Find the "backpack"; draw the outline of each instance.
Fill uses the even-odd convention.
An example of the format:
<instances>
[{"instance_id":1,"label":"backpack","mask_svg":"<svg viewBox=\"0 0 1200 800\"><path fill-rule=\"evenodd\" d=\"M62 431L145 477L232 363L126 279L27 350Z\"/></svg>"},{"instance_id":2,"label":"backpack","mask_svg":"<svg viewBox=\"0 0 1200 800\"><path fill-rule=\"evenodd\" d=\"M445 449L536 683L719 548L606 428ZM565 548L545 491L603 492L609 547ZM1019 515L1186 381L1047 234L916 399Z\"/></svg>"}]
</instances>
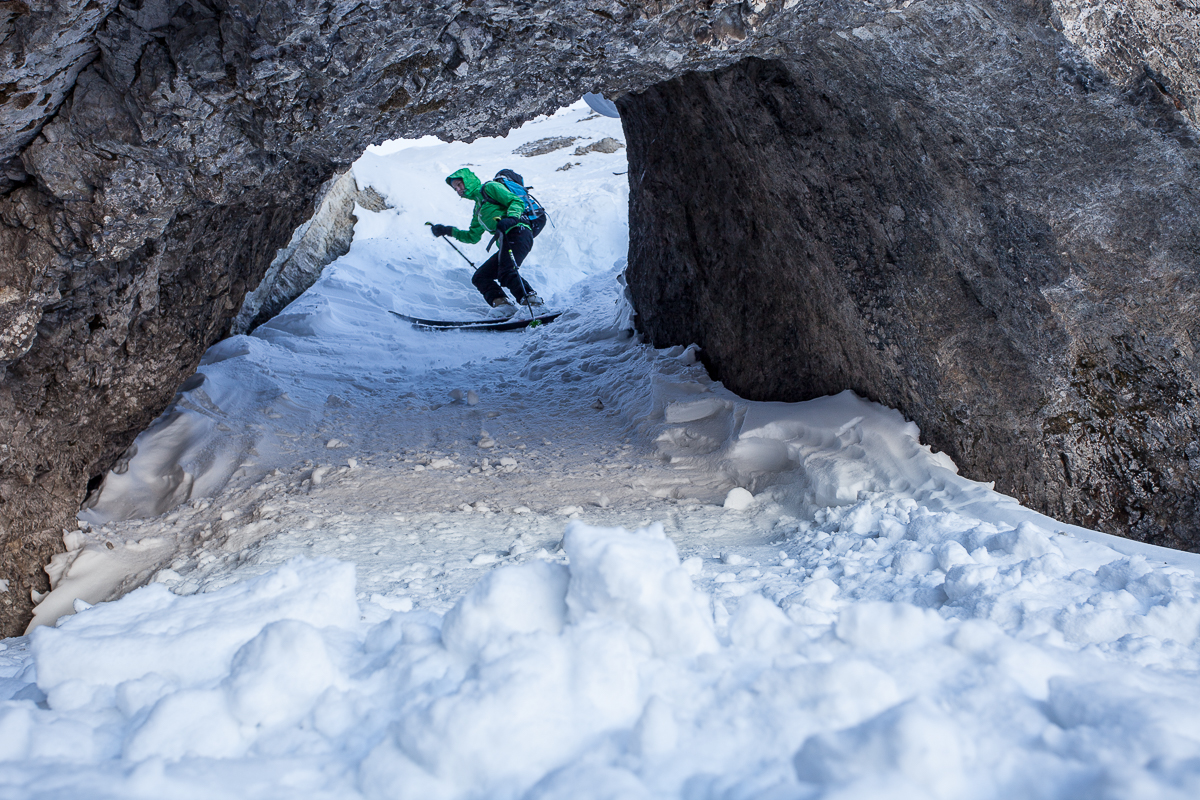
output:
<instances>
[{"instance_id":1,"label":"backpack","mask_svg":"<svg viewBox=\"0 0 1200 800\"><path fill-rule=\"evenodd\" d=\"M528 222L532 222L540 218L548 216L546 209L528 190L532 188L524 185L523 177L511 169L503 169L497 172L493 180L501 183L511 192L523 201L525 205L524 219Z\"/></svg>"}]
</instances>

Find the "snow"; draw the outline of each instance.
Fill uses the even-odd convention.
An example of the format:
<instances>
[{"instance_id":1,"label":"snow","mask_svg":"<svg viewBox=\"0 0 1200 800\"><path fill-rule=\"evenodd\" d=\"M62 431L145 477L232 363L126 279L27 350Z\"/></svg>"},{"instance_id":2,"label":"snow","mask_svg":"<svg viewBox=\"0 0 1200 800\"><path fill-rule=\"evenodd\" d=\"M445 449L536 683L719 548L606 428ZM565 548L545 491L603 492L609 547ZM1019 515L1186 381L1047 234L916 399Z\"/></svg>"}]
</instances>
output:
<instances>
[{"instance_id":1,"label":"snow","mask_svg":"<svg viewBox=\"0 0 1200 800\"><path fill-rule=\"evenodd\" d=\"M574 155L571 146L527 160L511 154L518 145L550 136L621 137L619 123L575 105L502 138L461 145L424 140L373 147L354 168L394 206L380 213L359 209L354 247L275 321L214 346L168 410L138 441L48 568L53 584L28 635L0 642L0 798L758 798L1193 798L1200 792L1200 596L1196 557L1064 525L958 474L952 461L921 444L917 426L848 392L803 403L750 403L708 378L690 346L655 351L633 337L621 279L626 240L623 153ZM548 327L510 334L417 331L388 313L482 315L463 260L427 233L425 221L464 224L470 210L441 180L464 163L486 177L505 165L521 171L555 215L522 271L564 316ZM463 250L478 263L484 245Z\"/></svg>"}]
</instances>

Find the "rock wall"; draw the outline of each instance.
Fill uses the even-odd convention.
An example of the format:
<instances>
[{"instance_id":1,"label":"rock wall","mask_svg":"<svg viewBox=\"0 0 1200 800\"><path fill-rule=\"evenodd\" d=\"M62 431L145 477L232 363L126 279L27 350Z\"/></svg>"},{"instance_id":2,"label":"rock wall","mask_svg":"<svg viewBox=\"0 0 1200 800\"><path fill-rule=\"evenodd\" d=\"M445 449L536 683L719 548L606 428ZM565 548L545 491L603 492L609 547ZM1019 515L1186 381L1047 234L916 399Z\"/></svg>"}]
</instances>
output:
<instances>
[{"instance_id":1,"label":"rock wall","mask_svg":"<svg viewBox=\"0 0 1200 800\"><path fill-rule=\"evenodd\" d=\"M687 75L618 100L628 137L631 183L629 283L642 326L656 345L697 342L710 369L734 391L755 399L799 400L847 389L901 410L920 425L926 441L949 454L967 474L1058 518L1163 545L1200 549L1200 363L1196 358L1200 257L1200 156L1190 124L1135 74L1124 87L1077 57L1037 9L990 10L913 5L890 24L830 37L785 60L750 60L716 73Z\"/></svg>"},{"instance_id":2,"label":"rock wall","mask_svg":"<svg viewBox=\"0 0 1200 800\"><path fill-rule=\"evenodd\" d=\"M1133 87L1185 115L1193 125L1200 124L1200 63L1197 59L1197 50L1200 45L1200 5L1194 0L1132 0L1098 3L1093 0L1055 0L1051 22L1078 48L1079 54L1119 86Z\"/></svg>"},{"instance_id":3,"label":"rock wall","mask_svg":"<svg viewBox=\"0 0 1200 800\"><path fill-rule=\"evenodd\" d=\"M316 282L325 266L348 252L353 240L356 204L377 212L389 207L381 196L370 187L360 191L354 173L347 171L329 179L321 188L316 199L312 217L295 230L288 245L280 249L257 287L246 295L230 329L230 334L245 334L272 318Z\"/></svg>"},{"instance_id":4,"label":"rock wall","mask_svg":"<svg viewBox=\"0 0 1200 800\"><path fill-rule=\"evenodd\" d=\"M1019 152L1026 134L1000 125L1014 106L1021 121L1070 133L1069 124L1107 123L1139 108L1145 134L1188 141L1197 63L1191 6L1160 7L1149 0L1105 3L1105 26L1088 6L1045 0L744 0L648 0L467 1L432 4L345 0L15 0L0 4L0 460L0 575L11 583L0 595L0 632L19 632L30 607L29 590L45 588L44 564L94 477L102 474L171 397L207 346L227 333L240 305L311 211L323 184L350 165L366 145L398 136L432 134L467 140L497 133L597 89L615 97L754 57L795 65L811 55L818 79L839 90L828 101L844 110L847 133L901 126L915 142L951 142L962 171L897 169L896 175L926 175L928 200L987 192L995 212L1025 237L1066 237L1061 219L1039 217L1042 206L1011 205L997 186L969 187L977 159L999 152L1054 168L1053 157ZM888 216L879 217L875 249L856 251L860 299L878 283L882 243L896 226L931 241L929 252L955 253L969 221L946 217L946 230ZM1156 375L1163 346L1129 339L1124 362L1101 336L1093 368L1060 353L1050 360L1066 387L1080 370L1140 370L1144 353ZM1000 450L987 436L1023 427L980 423L982 412L956 406L958 416L929 427L934 435L961 425L964 453ZM1103 308L1126 303L1116 279L1041 300ZM1186 290L1171 248L1148 259L1131 246L1115 251L1138 276L1153 268ZM1057 121L1061 92L1038 87L1071 85L1115 110ZM914 98L895 120L865 86L837 78L839 58L859 77ZM770 146L779 126L768 106L761 130L714 131L713 144ZM628 121L643 157L673 163L645 125L655 118L649 99ZM959 380L963 358L944 358L909 378L934 393ZM1190 169L1139 155L1114 167L1133 184L1143 185L1139 170ZM1181 193L1166 186L1138 197L1167 212ZM964 145L977 128L1010 142L998 151ZM1029 328L1066 345L1083 340L1047 321ZM1064 262L1036 260L1039 285L1054 286ZM946 114L937 104L973 93L989 99ZM651 248L639 267L683 279L669 261L655 267ZM812 210L866 208L874 199L813 205ZM858 371L884 383L889 374L879 359ZM970 334L946 329L941 340L969 349ZM784 314L808 300L765 297ZM1032 137L1031 146L1075 147L1074 142ZM644 293L647 317L670 312ZM1087 218L1102 227L1115 199ZM635 205L654 201L639 196L650 185L634 179ZM990 31L977 43L964 42L973 26ZM844 343L848 354L868 350L869 340ZM1029 389L1013 405L1043 397L1042 389ZM1075 404L1059 413L1072 434ZM1005 80L988 75L995 63L1008 64ZM738 236L706 246L743 246ZM1164 232L1154 244L1180 242ZM1116 403L1135 403L1115 388ZM926 82L904 86L898 75ZM1024 68L1029 86L1013 79Z\"/></svg>"}]
</instances>

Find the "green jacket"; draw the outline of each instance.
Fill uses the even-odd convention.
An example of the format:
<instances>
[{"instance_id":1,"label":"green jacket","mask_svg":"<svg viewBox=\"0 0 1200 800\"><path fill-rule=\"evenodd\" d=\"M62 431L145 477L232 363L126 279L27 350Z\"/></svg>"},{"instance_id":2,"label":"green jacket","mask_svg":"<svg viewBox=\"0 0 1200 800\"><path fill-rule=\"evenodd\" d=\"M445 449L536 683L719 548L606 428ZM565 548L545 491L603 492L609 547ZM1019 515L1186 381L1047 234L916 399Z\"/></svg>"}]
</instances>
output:
<instances>
[{"instance_id":1,"label":"green jacket","mask_svg":"<svg viewBox=\"0 0 1200 800\"><path fill-rule=\"evenodd\" d=\"M524 202L500 183L493 181L483 184L473 172L466 168L460 168L445 179L448 185L452 179L457 178L463 180L465 188L464 197L475 202L473 218L468 230L453 228L451 235L458 241L471 244L479 242L484 232L495 233L498 220L504 217L513 217L520 220L525 212Z\"/></svg>"}]
</instances>

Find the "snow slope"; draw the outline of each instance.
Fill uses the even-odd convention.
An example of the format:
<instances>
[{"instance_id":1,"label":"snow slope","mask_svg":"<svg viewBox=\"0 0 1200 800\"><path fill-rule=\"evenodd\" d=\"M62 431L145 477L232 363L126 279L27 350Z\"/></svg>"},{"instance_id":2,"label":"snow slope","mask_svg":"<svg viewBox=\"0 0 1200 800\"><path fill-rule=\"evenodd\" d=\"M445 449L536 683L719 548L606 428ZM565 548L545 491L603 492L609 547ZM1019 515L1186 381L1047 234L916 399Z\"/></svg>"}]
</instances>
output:
<instances>
[{"instance_id":1,"label":"snow slope","mask_svg":"<svg viewBox=\"0 0 1200 800\"><path fill-rule=\"evenodd\" d=\"M56 588L39 606L38 629L0 644L0 798L396 798L1193 798L1200 792L1200 591L1195 558L1059 524L961 476L896 413L846 393L799 404L746 402L707 378L690 347L656 351L634 338L620 279L625 246L623 155L573 151L621 129L578 105L496 141L393 143L363 157L355 172L395 206L378 214L360 209L354 247L303 297L254 335L222 341L102 492L51 568ZM424 221L466 224L468 209L440 180L457 166L474 163L485 178L504 165L519 169L555 214L522 272L566 315L549 327L512 334L416 331L388 313L481 314L460 256L428 235ZM529 159L511 155L518 145L552 136L592 137Z\"/></svg>"}]
</instances>

